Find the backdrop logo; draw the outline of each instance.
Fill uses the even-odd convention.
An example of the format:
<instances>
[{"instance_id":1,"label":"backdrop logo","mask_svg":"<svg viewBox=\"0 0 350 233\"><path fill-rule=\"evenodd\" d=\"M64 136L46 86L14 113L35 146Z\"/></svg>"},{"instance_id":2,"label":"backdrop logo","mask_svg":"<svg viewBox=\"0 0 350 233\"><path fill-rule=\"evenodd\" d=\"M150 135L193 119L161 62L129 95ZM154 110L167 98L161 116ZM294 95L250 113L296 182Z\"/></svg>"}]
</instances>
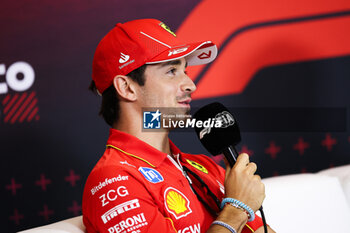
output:
<instances>
[{"instance_id":1,"label":"backdrop logo","mask_svg":"<svg viewBox=\"0 0 350 233\"><path fill-rule=\"evenodd\" d=\"M8 67L7 72L4 64L0 64L0 75L5 75L5 78L6 82L0 82L0 94L4 94L8 93L8 87L9 87L13 90L18 92L22 92L27 90L33 85L35 78L34 70L33 69L31 65L25 62L16 62L14 63ZM19 77L20 74L22 74L22 77Z\"/></svg>"},{"instance_id":2,"label":"backdrop logo","mask_svg":"<svg viewBox=\"0 0 350 233\"><path fill-rule=\"evenodd\" d=\"M35 91L29 92L25 92L31 88L35 80L35 74L34 70L31 65L26 62L20 61L12 64L6 69L5 64L0 64L0 95L6 94L5 95L1 102L2 106L2 117L4 122L7 123L13 124L17 122L21 123L25 121L29 122L33 120L39 120L38 110L37 104L38 100L36 97ZM4 81L1 76L6 76ZM8 93L11 89L13 93Z\"/></svg>"}]
</instances>

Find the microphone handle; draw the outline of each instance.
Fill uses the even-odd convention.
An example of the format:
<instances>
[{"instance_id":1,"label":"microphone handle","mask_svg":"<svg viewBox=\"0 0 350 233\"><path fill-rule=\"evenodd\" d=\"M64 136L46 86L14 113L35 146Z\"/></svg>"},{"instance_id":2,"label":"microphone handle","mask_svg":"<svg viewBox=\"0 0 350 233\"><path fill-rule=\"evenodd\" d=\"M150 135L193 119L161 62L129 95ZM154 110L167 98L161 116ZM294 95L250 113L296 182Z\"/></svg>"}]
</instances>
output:
<instances>
[{"instance_id":1,"label":"microphone handle","mask_svg":"<svg viewBox=\"0 0 350 233\"><path fill-rule=\"evenodd\" d=\"M231 144L230 146L225 148L223 151L223 153L228 162L229 162L231 168L232 166L233 168L233 164L234 165L236 161L238 156L238 152L236 151L235 146L234 148Z\"/></svg>"}]
</instances>

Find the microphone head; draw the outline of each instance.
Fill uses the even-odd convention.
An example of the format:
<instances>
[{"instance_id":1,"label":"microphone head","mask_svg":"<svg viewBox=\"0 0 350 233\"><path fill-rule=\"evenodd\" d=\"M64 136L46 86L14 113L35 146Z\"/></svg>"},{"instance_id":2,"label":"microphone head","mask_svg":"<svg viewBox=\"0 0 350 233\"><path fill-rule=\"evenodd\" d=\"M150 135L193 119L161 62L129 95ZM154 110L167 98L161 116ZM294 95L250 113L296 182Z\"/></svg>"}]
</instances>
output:
<instances>
[{"instance_id":1,"label":"microphone head","mask_svg":"<svg viewBox=\"0 0 350 233\"><path fill-rule=\"evenodd\" d=\"M221 122L219 127L214 127L213 124L202 124L204 125L195 124L195 130L198 137L204 147L214 156L222 153L224 149L230 146L234 146L238 144L241 140L240 131L236 120L226 107L220 103L216 102L205 106L199 109L193 116L196 120L196 121L200 120L204 122L206 121L213 122L213 120Z\"/></svg>"}]
</instances>

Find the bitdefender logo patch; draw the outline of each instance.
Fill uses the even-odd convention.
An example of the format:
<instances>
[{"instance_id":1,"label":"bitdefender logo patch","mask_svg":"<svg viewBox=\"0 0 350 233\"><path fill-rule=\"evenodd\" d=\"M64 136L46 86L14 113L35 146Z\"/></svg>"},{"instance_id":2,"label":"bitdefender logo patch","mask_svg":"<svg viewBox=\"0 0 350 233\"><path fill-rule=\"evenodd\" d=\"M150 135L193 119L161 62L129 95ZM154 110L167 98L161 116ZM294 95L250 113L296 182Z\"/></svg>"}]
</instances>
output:
<instances>
[{"instance_id":1,"label":"bitdefender logo patch","mask_svg":"<svg viewBox=\"0 0 350 233\"><path fill-rule=\"evenodd\" d=\"M161 127L161 120L160 118L161 114L158 109L157 111L145 111L143 114L143 128L146 129L160 129Z\"/></svg>"}]
</instances>

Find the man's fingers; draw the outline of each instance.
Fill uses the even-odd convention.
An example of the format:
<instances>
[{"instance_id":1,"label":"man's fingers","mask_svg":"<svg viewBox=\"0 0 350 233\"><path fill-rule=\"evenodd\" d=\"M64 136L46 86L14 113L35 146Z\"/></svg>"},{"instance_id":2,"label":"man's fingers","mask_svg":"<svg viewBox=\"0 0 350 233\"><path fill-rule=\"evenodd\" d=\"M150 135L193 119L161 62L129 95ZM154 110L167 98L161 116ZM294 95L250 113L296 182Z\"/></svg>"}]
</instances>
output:
<instances>
[{"instance_id":1,"label":"man's fingers","mask_svg":"<svg viewBox=\"0 0 350 233\"><path fill-rule=\"evenodd\" d=\"M245 169L246 167L249 163L249 158L248 154L244 153L243 153L239 155L236 162L234 166L236 169L241 170Z\"/></svg>"},{"instance_id":2,"label":"man's fingers","mask_svg":"<svg viewBox=\"0 0 350 233\"><path fill-rule=\"evenodd\" d=\"M225 180L227 180L228 174L230 173L231 169L230 165L229 164L229 163L225 157L224 156L224 161L226 168L225 176Z\"/></svg>"},{"instance_id":3,"label":"man's fingers","mask_svg":"<svg viewBox=\"0 0 350 233\"><path fill-rule=\"evenodd\" d=\"M261 182L261 177L258 175L254 175L253 178L255 180Z\"/></svg>"},{"instance_id":4,"label":"man's fingers","mask_svg":"<svg viewBox=\"0 0 350 233\"><path fill-rule=\"evenodd\" d=\"M254 174L255 173L257 169L257 165L255 163L251 162L247 165L246 170L247 170L249 174Z\"/></svg>"}]
</instances>

